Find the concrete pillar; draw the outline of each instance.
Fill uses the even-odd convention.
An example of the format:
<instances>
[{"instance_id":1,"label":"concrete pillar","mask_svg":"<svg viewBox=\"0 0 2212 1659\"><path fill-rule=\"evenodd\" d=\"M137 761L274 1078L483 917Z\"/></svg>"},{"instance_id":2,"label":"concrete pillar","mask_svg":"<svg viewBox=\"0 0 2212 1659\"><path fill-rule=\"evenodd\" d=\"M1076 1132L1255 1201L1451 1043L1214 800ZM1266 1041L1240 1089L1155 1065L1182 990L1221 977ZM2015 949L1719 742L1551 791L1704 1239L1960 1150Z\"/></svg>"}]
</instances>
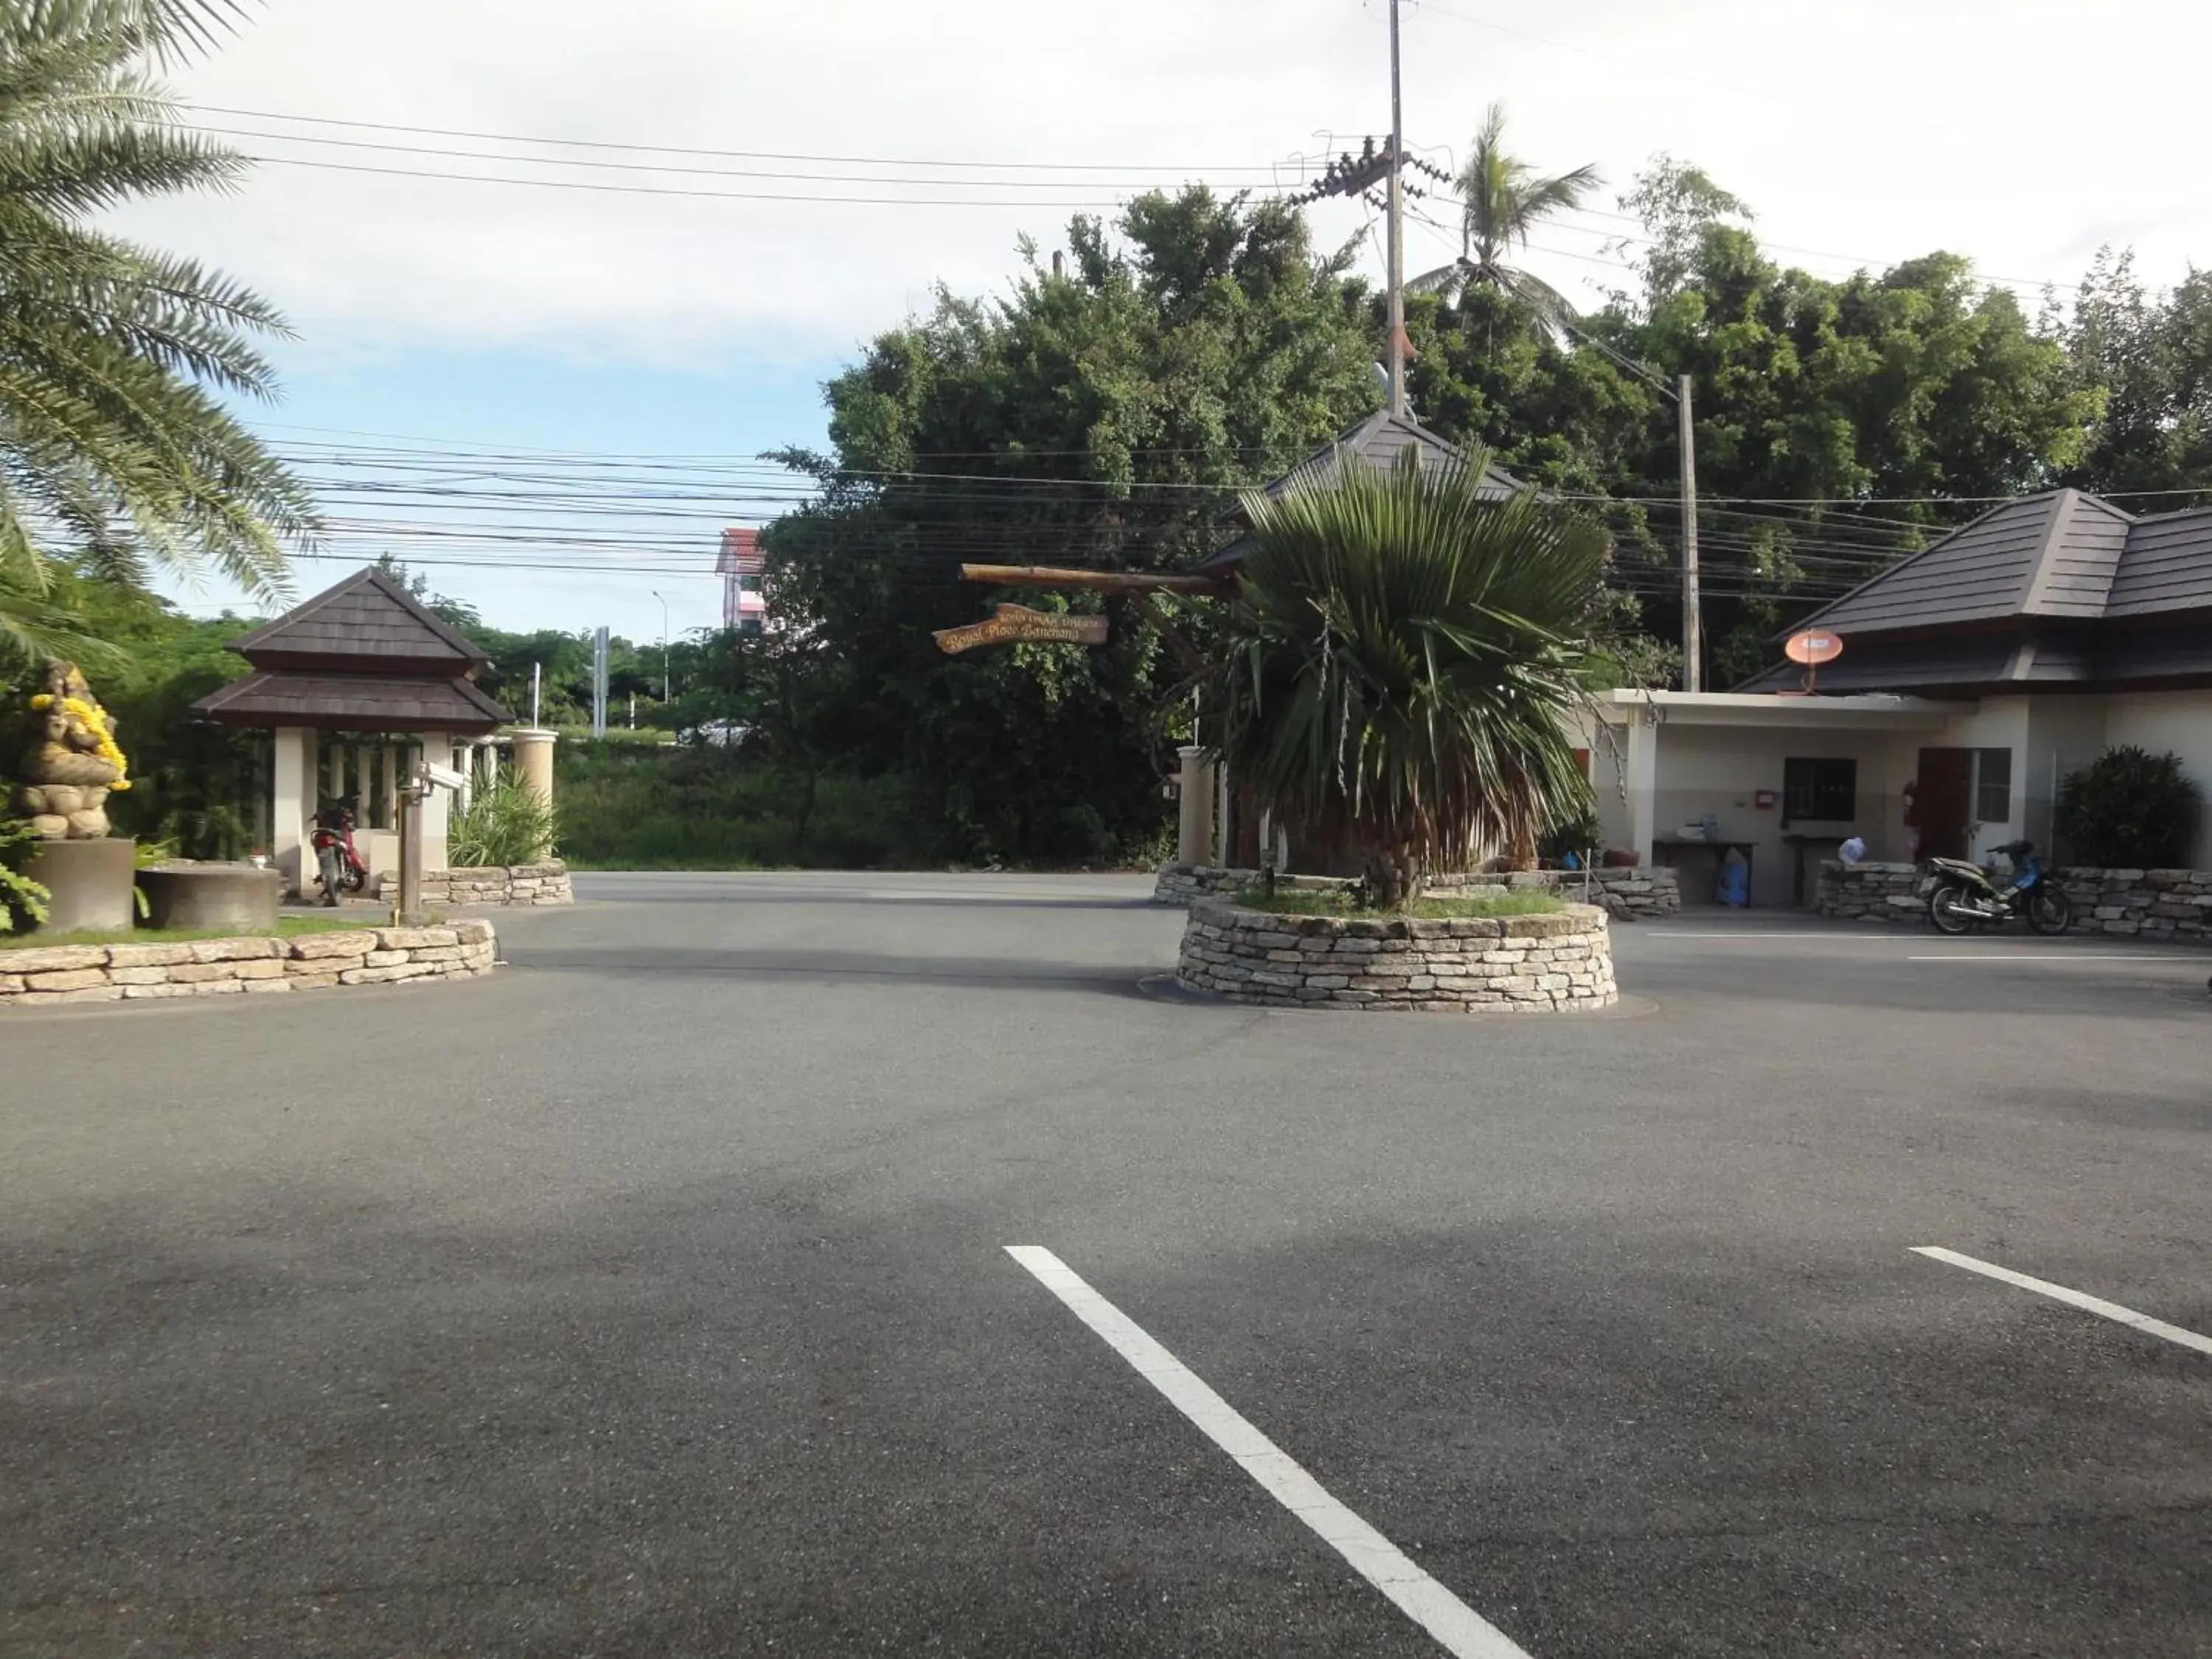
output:
<instances>
[{"instance_id":1,"label":"concrete pillar","mask_svg":"<svg viewBox=\"0 0 2212 1659\"><path fill-rule=\"evenodd\" d=\"M422 855L420 868L425 873L442 872L449 867L447 837L453 792L435 787L428 792L421 810ZM454 742L448 733L427 732L420 736L423 759L441 766L453 767L456 759Z\"/></svg>"},{"instance_id":2,"label":"concrete pillar","mask_svg":"<svg viewBox=\"0 0 2212 1659\"><path fill-rule=\"evenodd\" d=\"M1656 835L1657 750L1661 732L1654 713L1648 708L1632 709L1626 733L1626 783L1631 844L1647 866L1653 861Z\"/></svg>"},{"instance_id":3,"label":"concrete pillar","mask_svg":"<svg viewBox=\"0 0 2212 1659\"><path fill-rule=\"evenodd\" d=\"M380 807L375 828L396 832L398 827L400 745L397 740L387 737L380 745L382 782Z\"/></svg>"},{"instance_id":4,"label":"concrete pillar","mask_svg":"<svg viewBox=\"0 0 2212 1659\"><path fill-rule=\"evenodd\" d=\"M307 855L307 842L316 804L316 733L307 727L279 727L273 732L270 854L272 866L283 874L285 892L296 896L302 892L302 874L313 866Z\"/></svg>"},{"instance_id":5,"label":"concrete pillar","mask_svg":"<svg viewBox=\"0 0 2212 1659\"><path fill-rule=\"evenodd\" d=\"M1205 865L1213 860L1215 768L1203 759L1204 750L1199 745L1180 746L1179 818L1176 862L1185 865Z\"/></svg>"},{"instance_id":6,"label":"concrete pillar","mask_svg":"<svg viewBox=\"0 0 2212 1659\"><path fill-rule=\"evenodd\" d=\"M452 805L452 811L465 815L471 808L477 782L477 745L473 739L462 738L454 740L454 769L460 774L463 780Z\"/></svg>"},{"instance_id":7,"label":"concrete pillar","mask_svg":"<svg viewBox=\"0 0 2212 1659\"><path fill-rule=\"evenodd\" d=\"M554 800L555 746L558 733L548 729L519 728L512 732L513 763L519 781L550 805Z\"/></svg>"}]
</instances>

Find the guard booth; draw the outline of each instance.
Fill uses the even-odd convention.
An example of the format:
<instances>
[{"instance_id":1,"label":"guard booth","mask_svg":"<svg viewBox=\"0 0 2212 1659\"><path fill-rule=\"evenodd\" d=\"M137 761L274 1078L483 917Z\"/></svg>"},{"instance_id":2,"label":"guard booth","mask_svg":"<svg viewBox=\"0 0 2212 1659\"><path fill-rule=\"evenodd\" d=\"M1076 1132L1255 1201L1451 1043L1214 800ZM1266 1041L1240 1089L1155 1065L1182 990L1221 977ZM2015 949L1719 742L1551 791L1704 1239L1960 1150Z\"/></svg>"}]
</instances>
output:
<instances>
[{"instance_id":1,"label":"guard booth","mask_svg":"<svg viewBox=\"0 0 2212 1659\"><path fill-rule=\"evenodd\" d=\"M201 700L196 708L220 724L273 732L269 853L292 896L304 896L315 876L307 849L314 815L325 800L348 799L356 808L357 844L370 868L371 891L385 871L397 869L402 792L424 763L452 769L473 783L497 763L495 734L512 716L474 683L490 659L384 574L370 567L231 645L254 670ZM447 868L447 830L455 797L434 789L422 805L422 861L426 872ZM550 734L516 733L516 742Z\"/></svg>"}]
</instances>

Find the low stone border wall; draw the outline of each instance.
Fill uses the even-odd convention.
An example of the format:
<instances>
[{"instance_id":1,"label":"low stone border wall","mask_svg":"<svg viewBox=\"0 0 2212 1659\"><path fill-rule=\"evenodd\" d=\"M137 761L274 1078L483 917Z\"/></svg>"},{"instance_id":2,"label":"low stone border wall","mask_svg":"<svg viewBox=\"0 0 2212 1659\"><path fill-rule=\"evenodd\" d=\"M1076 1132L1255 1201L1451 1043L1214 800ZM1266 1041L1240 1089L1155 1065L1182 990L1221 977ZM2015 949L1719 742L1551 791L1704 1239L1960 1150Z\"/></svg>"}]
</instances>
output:
<instances>
[{"instance_id":1,"label":"low stone border wall","mask_svg":"<svg viewBox=\"0 0 2212 1659\"><path fill-rule=\"evenodd\" d=\"M421 883L424 903L458 907L526 907L566 905L574 903L573 884L565 862L556 860L525 866L467 867L425 873ZM379 898L388 903L397 898L397 874L387 872L380 880Z\"/></svg>"},{"instance_id":2,"label":"low stone border wall","mask_svg":"<svg viewBox=\"0 0 2212 1659\"><path fill-rule=\"evenodd\" d=\"M1866 863L1848 866L1832 860L1822 861L1817 872L1814 908L1818 915L1834 920L1909 923L1925 920L1925 906L1917 891L1923 873L1918 865L1898 863Z\"/></svg>"},{"instance_id":3,"label":"low stone border wall","mask_svg":"<svg viewBox=\"0 0 2212 1659\"><path fill-rule=\"evenodd\" d=\"M2049 872L2073 902L2076 930L2212 945L2212 871L2072 868ZM1900 864L1864 864L1849 867L1832 860L1820 866L1814 907L1820 915L1839 920L1914 923L1925 920L1925 903L1917 892L1924 872L1918 866Z\"/></svg>"},{"instance_id":4,"label":"low stone border wall","mask_svg":"<svg viewBox=\"0 0 2212 1659\"><path fill-rule=\"evenodd\" d=\"M1677 872L1663 868L1599 868L1588 872L1587 902L1601 907L1616 920L1633 921L1679 915L1682 903ZM1258 871L1168 863L1158 869L1152 902L1184 908L1203 897L1230 895L1260 878ZM1508 872L1473 872L1432 878L1426 886L1434 892L1460 892L1486 888L1541 889L1571 902L1585 901L1585 872L1539 871ZM1340 888L1349 884L1347 879L1294 876L1281 878L1281 884L1295 888Z\"/></svg>"},{"instance_id":5,"label":"low stone border wall","mask_svg":"<svg viewBox=\"0 0 2212 1659\"><path fill-rule=\"evenodd\" d=\"M479 976L490 971L496 951L491 923L473 918L439 927L337 929L289 937L243 937L168 943L61 945L0 951L0 1008L225 994L277 993L324 988Z\"/></svg>"},{"instance_id":6,"label":"low stone border wall","mask_svg":"<svg viewBox=\"0 0 2212 1659\"><path fill-rule=\"evenodd\" d=\"M1259 871L1200 865L1166 863L1158 868L1152 902L1184 908L1199 899L1236 890L1259 879Z\"/></svg>"},{"instance_id":7,"label":"low stone border wall","mask_svg":"<svg viewBox=\"0 0 2212 1659\"><path fill-rule=\"evenodd\" d=\"M1595 906L1572 905L1555 914L1440 920L1298 917L1246 909L1221 898L1206 898L1191 907L1176 971L1179 984L1243 1004L1384 1010L1549 1012L1604 1007L1618 1001L1607 915Z\"/></svg>"}]
</instances>

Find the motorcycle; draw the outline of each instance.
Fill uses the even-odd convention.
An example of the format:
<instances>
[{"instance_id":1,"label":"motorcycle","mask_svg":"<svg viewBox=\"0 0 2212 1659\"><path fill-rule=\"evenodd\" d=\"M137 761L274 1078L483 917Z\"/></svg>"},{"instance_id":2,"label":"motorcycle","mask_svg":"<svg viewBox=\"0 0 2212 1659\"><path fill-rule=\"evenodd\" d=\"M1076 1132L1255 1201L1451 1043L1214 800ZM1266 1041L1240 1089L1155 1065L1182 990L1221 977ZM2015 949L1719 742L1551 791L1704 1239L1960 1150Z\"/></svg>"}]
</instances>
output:
<instances>
[{"instance_id":1,"label":"motorcycle","mask_svg":"<svg viewBox=\"0 0 2212 1659\"><path fill-rule=\"evenodd\" d=\"M341 903L340 893L360 893L366 885L368 871L354 842L355 818L351 804L343 801L328 802L315 816L311 843L317 864L325 907L334 907Z\"/></svg>"},{"instance_id":2,"label":"motorcycle","mask_svg":"<svg viewBox=\"0 0 2212 1659\"><path fill-rule=\"evenodd\" d=\"M2045 878L2031 842L2022 839L1990 849L2010 860L2014 870L2009 881L2002 885L1990 869L1966 860L1940 857L1929 859L1930 873L1923 883L1929 922L1939 933L1956 936L1978 927L2000 925L2016 916L2024 918L2035 933L2049 935L2064 934L2073 921L2072 904L2064 891Z\"/></svg>"}]
</instances>

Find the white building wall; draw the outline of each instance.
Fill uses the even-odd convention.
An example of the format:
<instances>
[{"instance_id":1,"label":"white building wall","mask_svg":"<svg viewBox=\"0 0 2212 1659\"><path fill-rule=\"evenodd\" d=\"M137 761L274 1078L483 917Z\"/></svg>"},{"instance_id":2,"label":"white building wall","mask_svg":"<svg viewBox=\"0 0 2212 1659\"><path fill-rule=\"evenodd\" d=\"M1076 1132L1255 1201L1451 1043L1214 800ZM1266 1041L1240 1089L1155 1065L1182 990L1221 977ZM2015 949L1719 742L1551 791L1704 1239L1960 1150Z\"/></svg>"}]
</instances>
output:
<instances>
[{"instance_id":1,"label":"white building wall","mask_svg":"<svg viewBox=\"0 0 2212 1659\"><path fill-rule=\"evenodd\" d=\"M1677 838L1683 827L1711 814L1725 839L1753 842L1751 896L1753 905L1788 905L1793 899L1793 861L1804 854L1784 834L1839 840L1856 834L1868 840L1870 857L1903 857L1899 750L1908 767L1919 738L1887 731L1812 726L1781 727L1690 724L1678 719L1659 727L1652 814L1658 839ZM1791 757L1854 760L1858 765L1856 811L1850 819L1784 822L1783 808L1785 763ZM1710 901L1714 875L1710 854L1680 853L1686 902ZM1759 791L1771 792L1776 804L1763 809L1757 805Z\"/></svg>"},{"instance_id":2,"label":"white building wall","mask_svg":"<svg viewBox=\"0 0 2212 1659\"><path fill-rule=\"evenodd\" d=\"M2119 695L2106 699L2105 745L2136 744L2155 753L2175 752L2199 786L2208 803L2212 803L2212 690ZM2193 867L2212 868L2212 809L2201 809L2192 860Z\"/></svg>"},{"instance_id":3,"label":"white building wall","mask_svg":"<svg viewBox=\"0 0 2212 1659\"><path fill-rule=\"evenodd\" d=\"M2063 855L2054 825L2057 786L2066 775L2093 763L2106 747L2109 711L2106 697L2050 695L2035 699L2031 704L2026 767L2028 796L2023 835L2054 860Z\"/></svg>"}]
</instances>

